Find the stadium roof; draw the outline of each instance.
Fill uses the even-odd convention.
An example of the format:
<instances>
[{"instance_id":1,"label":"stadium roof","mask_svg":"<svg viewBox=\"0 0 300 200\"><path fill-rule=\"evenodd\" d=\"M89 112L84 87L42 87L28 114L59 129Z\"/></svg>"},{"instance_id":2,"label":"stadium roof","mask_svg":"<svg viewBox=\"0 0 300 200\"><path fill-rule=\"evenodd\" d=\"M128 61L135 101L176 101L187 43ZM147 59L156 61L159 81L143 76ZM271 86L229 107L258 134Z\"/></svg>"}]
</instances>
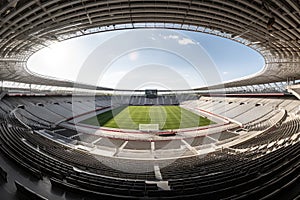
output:
<instances>
[{"instance_id":1,"label":"stadium roof","mask_svg":"<svg viewBox=\"0 0 300 200\"><path fill-rule=\"evenodd\" d=\"M55 42L98 32L137 28L157 28L180 29L209 33L234 40L242 43L260 52L265 58L266 66L259 74L231 82L225 83L225 87L229 87L285 81L289 78L300 79L300 0L254 0L248 1L226 0L171 0L167 1L159 0L152 1L148 0L111 0L107 1L85 0L1 0L0 7L0 79L19 82L72 87L74 83L67 81L59 81L43 77L39 77L29 72L26 67L27 60L33 53ZM84 84L79 87L90 87ZM213 88L222 87L220 85Z\"/></svg>"}]
</instances>

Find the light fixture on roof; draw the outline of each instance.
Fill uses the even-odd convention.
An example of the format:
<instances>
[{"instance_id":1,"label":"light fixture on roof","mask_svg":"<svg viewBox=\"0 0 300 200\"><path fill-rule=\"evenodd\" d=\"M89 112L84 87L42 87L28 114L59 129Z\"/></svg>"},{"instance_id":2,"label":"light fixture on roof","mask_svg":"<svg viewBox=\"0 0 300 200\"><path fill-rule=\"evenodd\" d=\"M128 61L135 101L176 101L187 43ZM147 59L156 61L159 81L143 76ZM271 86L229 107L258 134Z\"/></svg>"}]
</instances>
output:
<instances>
[{"instance_id":1,"label":"light fixture on roof","mask_svg":"<svg viewBox=\"0 0 300 200\"><path fill-rule=\"evenodd\" d=\"M10 3L10 7L15 8L19 0L6 0Z\"/></svg>"},{"instance_id":2,"label":"light fixture on roof","mask_svg":"<svg viewBox=\"0 0 300 200\"><path fill-rule=\"evenodd\" d=\"M92 21L88 13L86 14L90 24L92 24Z\"/></svg>"},{"instance_id":3,"label":"light fixture on roof","mask_svg":"<svg viewBox=\"0 0 300 200\"><path fill-rule=\"evenodd\" d=\"M234 39L238 38L249 32L250 32L249 28L248 30L246 30L243 32L237 35L232 34L231 38Z\"/></svg>"},{"instance_id":4,"label":"light fixture on roof","mask_svg":"<svg viewBox=\"0 0 300 200\"><path fill-rule=\"evenodd\" d=\"M261 41L254 41L256 42L251 42L251 45L253 45L261 43Z\"/></svg>"},{"instance_id":5,"label":"light fixture on roof","mask_svg":"<svg viewBox=\"0 0 300 200\"><path fill-rule=\"evenodd\" d=\"M9 3L8 8L5 13L5 15L8 15L12 10L13 9L16 7L19 0L7 0Z\"/></svg>"}]
</instances>

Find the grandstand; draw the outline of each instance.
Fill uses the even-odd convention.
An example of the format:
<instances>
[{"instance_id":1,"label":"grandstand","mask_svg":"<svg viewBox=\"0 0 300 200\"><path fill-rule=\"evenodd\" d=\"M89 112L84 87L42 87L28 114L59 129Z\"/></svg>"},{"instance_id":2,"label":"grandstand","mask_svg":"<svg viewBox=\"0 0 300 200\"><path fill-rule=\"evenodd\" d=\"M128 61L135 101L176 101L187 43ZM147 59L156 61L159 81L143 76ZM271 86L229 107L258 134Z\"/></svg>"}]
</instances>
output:
<instances>
[{"instance_id":1,"label":"grandstand","mask_svg":"<svg viewBox=\"0 0 300 200\"><path fill-rule=\"evenodd\" d=\"M300 4L298 0L238 1L221 0L203 1L131 1L119 0L115 1L5 0L0 2L0 78L1 82L0 105L0 189L1 199L57 199L61 200L74 199L259 199L291 199L295 200L300 198L300 115L299 88L300 50ZM239 42L261 53L265 60L265 68L257 74L220 84L178 91L161 91L156 89L141 91L119 91L114 89L40 76L30 72L25 65L32 54L54 43L94 33L135 28L159 28L187 30L212 34ZM172 111L174 117L190 121L190 115L204 118L211 123L193 126L181 126L151 131L143 131L136 129L102 126L94 117L105 113L109 120L117 120L118 114L128 106L134 107L137 111L144 107L166 108L171 107L179 108L180 112L176 113ZM81 122L88 119L96 120L91 124ZM159 118L163 118L164 114L155 114L155 120ZM14 87L5 86L5 82L13 83Z\"/></svg>"}]
</instances>

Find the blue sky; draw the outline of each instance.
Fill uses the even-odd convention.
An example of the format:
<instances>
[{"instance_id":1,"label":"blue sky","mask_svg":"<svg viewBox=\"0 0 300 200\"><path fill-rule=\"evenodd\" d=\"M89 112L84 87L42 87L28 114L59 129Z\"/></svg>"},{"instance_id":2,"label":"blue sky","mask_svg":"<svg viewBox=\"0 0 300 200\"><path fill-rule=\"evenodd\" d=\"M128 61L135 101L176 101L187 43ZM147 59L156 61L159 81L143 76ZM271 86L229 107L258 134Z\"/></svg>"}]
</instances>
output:
<instances>
[{"instance_id":1,"label":"blue sky","mask_svg":"<svg viewBox=\"0 0 300 200\"><path fill-rule=\"evenodd\" d=\"M243 45L233 41L219 37L201 33L175 30L152 30L151 34L155 35L156 39L152 37L153 43L157 43L157 37L163 35L163 39L158 42L162 43L166 41L166 45L160 43L166 50L146 48L136 49L120 56L112 62L99 79L97 83L93 83L89 82L89 76L95 76L95 69L86 69L87 73L84 78L80 77L81 82L100 85L106 87L122 89L142 89L147 88L170 89L189 89L203 86L208 83L200 72L205 68L216 68L221 81L227 81L252 74L261 70L264 64L263 57L257 52ZM101 47L101 45L111 42L110 51L118 50L121 46L131 42L141 41L143 31L137 30L132 30L128 31L119 31L95 34L65 41L43 49L38 52L31 57L28 62L28 68L36 73L59 78L76 81L82 72L82 69L85 64L87 59L93 59L93 65L100 67L102 61L106 57L105 52L98 56L96 49ZM183 58L172 53L174 51L168 49L171 41L178 42L182 47L182 51L187 51L186 53L197 57L201 50L210 57L215 66L203 62L203 68L199 68L197 73L187 58ZM123 33L122 41L115 41L114 38ZM201 66L201 56L197 61ZM92 53L95 58L90 58Z\"/></svg>"}]
</instances>

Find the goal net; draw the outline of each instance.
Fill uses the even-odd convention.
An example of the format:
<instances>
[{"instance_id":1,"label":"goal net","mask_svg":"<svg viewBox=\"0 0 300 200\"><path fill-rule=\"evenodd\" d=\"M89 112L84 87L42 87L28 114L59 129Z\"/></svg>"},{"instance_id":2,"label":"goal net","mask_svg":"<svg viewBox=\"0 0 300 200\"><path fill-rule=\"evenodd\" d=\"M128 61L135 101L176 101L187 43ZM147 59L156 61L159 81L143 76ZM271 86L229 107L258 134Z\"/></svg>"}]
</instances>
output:
<instances>
[{"instance_id":1,"label":"goal net","mask_svg":"<svg viewBox=\"0 0 300 200\"><path fill-rule=\"evenodd\" d=\"M159 124L139 124L139 130L142 131L150 132L155 131L159 131Z\"/></svg>"}]
</instances>

